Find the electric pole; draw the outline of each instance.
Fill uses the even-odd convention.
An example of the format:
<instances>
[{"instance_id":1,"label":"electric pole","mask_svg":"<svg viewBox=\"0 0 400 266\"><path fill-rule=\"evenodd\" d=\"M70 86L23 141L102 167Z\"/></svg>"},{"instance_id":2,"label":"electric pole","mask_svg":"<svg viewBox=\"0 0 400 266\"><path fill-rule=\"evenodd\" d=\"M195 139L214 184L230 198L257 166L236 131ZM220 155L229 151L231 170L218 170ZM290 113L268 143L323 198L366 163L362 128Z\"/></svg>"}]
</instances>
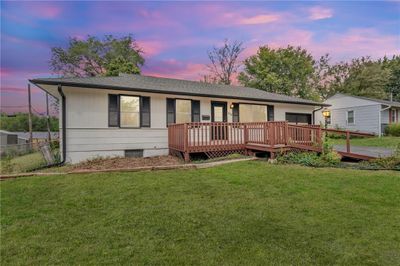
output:
<instances>
[{"instance_id":1,"label":"electric pole","mask_svg":"<svg viewBox=\"0 0 400 266\"><path fill-rule=\"evenodd\" d=\"M28 117L29 121L29 137L30 149L32 150L33 135L32 134L32 116L31 99L31 87L29 82L28 84L28 101L29 113Z\"/></svg>"},{"instance_id":2,"label":"electric pole","mask_svg":"<svg viewBox=\"0 0 400 266\"><path fill-rule=\"evenodd\" d=\"M46 107L47 123L48 138L48 142L51 143L51 138L50 123L49 106L49 99L47 91L46 94Z\"/></svg>"}]
</instances>

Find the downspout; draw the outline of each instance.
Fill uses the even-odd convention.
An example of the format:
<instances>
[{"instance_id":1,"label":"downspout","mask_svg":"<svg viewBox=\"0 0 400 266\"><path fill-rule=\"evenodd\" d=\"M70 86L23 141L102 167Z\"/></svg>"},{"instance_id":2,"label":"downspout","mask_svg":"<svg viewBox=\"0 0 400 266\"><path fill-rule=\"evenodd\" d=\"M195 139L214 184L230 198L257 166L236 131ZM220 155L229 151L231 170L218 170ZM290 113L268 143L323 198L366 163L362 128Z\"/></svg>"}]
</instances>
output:
<instances>
[{"instance_id":1,"label":"downspout","mask_svg":"<svg viewBox=\"0 0 400 266\"><path fill-rule=\"evenodd\" d=\"M66 159L66 98L61 85L58 85L58 91L61 96L62 112L62 161L57 164L62 165L65 163Z\"/></svg>"},{"instance_id":2,"label":"downspout","mask_svg":"<svg viewBox=\"0 0 400 266\"><path fill-rule=\"evenodd\" d=\"M389 106L388 104L387 107L383 109L380 109L380 110L378 118L378 122L379 134L378 134L380 138L382 135L382 124L381 122L382 112L391 108L390 104Z\"/></svg>"},{"instance_id":3,"label":"downspout","mask_svg":"<svg viewBox=\"0 0 400 266\"><path fill-rule=\"evenodd\" d=\"M312 115L313 125L315 125L315 112L319 111L323 109L323 106L321 106L321 107L312 111Z\"/></svg>"}]
</instances>

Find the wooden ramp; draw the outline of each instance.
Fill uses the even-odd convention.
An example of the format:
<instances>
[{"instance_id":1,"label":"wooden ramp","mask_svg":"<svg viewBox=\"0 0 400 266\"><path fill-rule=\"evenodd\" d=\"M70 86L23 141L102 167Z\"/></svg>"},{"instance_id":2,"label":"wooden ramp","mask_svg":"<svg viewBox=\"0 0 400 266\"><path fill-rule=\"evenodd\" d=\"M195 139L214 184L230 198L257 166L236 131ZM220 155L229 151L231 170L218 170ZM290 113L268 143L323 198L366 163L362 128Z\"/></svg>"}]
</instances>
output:
<instances>
[{"instance_id":1,"label":"wooden ramp","mask_svg":"<svg viewBox=\"0 0 400 266\"><path fill-rule=\"evenodd\" d=\"M347 152L346 149L345 145L334 145L333 148L336 151L344 157L355 159L363 160L367 160L385 157L389 157L394 155L394 150L392 149L380 147L355 146L351 146L351 152Z\"/></svg>"}]
</instances>

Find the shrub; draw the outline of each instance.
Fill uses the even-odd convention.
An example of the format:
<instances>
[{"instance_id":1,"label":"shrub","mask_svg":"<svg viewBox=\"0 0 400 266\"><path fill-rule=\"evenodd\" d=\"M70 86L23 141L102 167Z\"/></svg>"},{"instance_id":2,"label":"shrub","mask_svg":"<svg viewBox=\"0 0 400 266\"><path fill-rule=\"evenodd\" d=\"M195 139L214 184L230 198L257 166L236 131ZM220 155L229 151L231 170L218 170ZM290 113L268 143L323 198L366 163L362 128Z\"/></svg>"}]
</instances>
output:
<instances>
[{"instance_id":1,"label":"shrub","mask_svg":"<svg viewBox=\"0 0 400 266\"><path fill-rule=\"evenodd\" d=\"M279 155L277 158L277 162L283 164L299 164L304 166L317 167L326 167L337 166L341 160L341 156L337 153L333 151L323 154L319 155L318 153L314 152L291 152L284 154Z\"/></svg>"},{"instance_id":2,"label":"shrub","mask_svg":"<svg viewBox=\"0 0 400 266\"><path fill-rule=\"evenodd\" d=\"M379 170L384 169L391 170L395 169L396 170L400 170L400 157L394 156L390 157L389 157L374 159L369 161L365 161L360 163L359 166L360 169L370 169Z\"/></svg>"},{"instance_id":3,"label":"shrub","mask_svg":"<svg viewBox=\"0 0 400 266\"><path fill-rule=\"evenodd\" d=\"M400 123L393 123L395 124L390 124L387 128L386 130L387 134L393 136L400 137Z\"/></svg>"}]
</instances>

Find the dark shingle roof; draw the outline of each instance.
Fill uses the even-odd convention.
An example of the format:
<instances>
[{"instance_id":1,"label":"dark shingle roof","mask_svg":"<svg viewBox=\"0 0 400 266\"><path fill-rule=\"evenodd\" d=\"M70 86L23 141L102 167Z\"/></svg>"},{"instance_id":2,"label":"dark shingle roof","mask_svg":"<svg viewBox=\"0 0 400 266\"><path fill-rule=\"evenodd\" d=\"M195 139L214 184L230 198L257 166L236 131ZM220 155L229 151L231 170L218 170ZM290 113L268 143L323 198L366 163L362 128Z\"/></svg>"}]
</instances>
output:
<instances>
[{"instance_id":1,"label":"dark shingle roof","mask_svg":"<svg viewBox=\"0 0 400 266\"><path fill-rule=\"evenodd\" d=\"M227 85L211 84L202 82L165 78L137 75L130 75L124 74L116 77L97 77L75 78L42 78L30 80L33 84L44 84L72 86L91 88L117 89L121 90L132 91L152 92L181 95L203 96L207 97L228 98L261 101L279 102L288 103L303 104L319 106L328 106L328 105L304 99L268 92L253 88Z\"/></svg>"},{"instance_id":2,"label":"dark shingle roof","mask_svg":"<svg viewBox=\"0 0 400 266\"><path fill-rule=\"evenodd\" d=\"M394 101L385 100L372 98L362 96L358 96L352 95L342 93L338 93L335 95L342 95L357 98L372 101L387 105L389 105L395 107L400 107L400 102Z\"/></svg>"}]
</instances>

